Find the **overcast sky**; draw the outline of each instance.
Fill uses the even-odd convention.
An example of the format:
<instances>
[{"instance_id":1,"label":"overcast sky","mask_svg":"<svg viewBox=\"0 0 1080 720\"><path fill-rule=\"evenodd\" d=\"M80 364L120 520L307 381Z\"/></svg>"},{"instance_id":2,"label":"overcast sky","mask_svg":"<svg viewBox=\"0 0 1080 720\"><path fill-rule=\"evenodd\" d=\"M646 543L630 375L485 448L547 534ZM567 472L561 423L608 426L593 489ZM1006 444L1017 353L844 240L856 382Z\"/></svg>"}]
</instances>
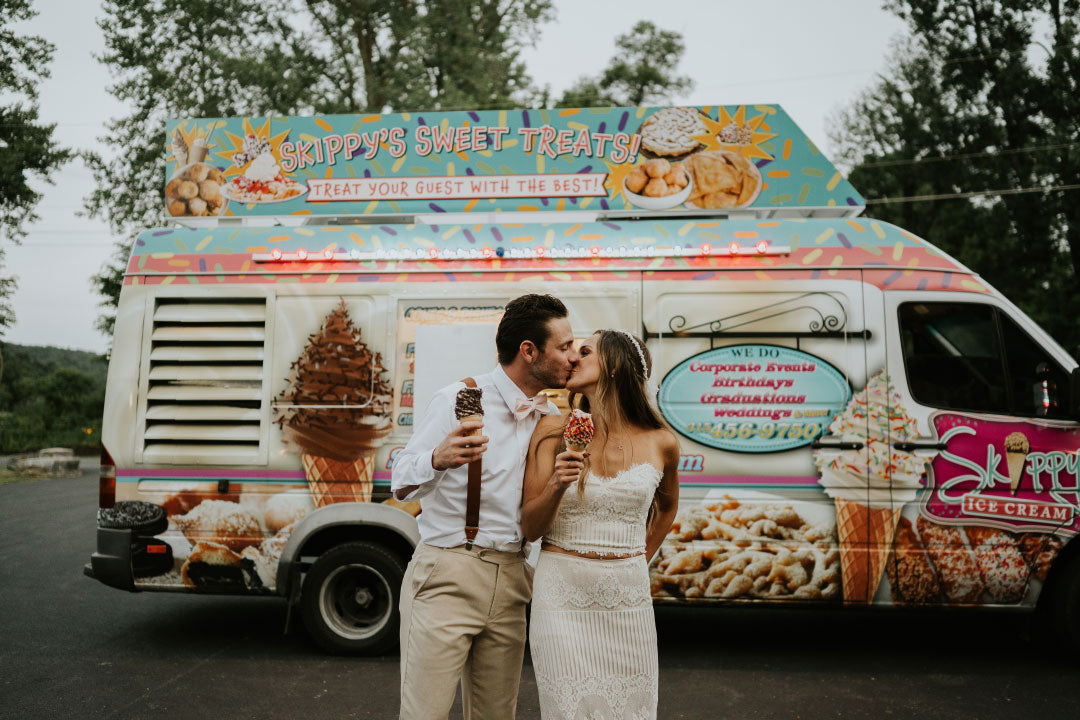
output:
<instances>
[{"instance_id":1,"label":"overcast sky","mask_svg":"<svg viewBox=\"0 0 1080 720\"><path fill-rule=\"evenodd\" d=\"M583 73L595 74L615 54L614 38L643 18L683 35L687 48L680 71L694 79L694 90L675 102L689 104L779 103L810 137L829 152L826 129L830 113L849 104L885 67L890 40L905 32L901 21L881 10L876 0L777 0L767 3L727 0L556 0L558 19L547 27L525 59L534 78L557 95ZM4 338L7 342L57 346L104 352L109 340L93 329L99 300L89 280L112 255L112 239L104 223L78 216L83 198L93 186L89 170L80 162L73 162L61 170L39 206L40 222L32 226L22 247L7 247L5 274L17 274L20 283L13 300L17 321ZM95 21L100 14L99 3L89 0L35 0L39 15L26 29L51 41L57 48L50 79L41 86L41 115L44 121L57 123L57 137L62 144L80 149L94 149L108 119L123 114L125 108L108 94L109 74L93 57L103 51L103 39Z\"/></svg>"}]
</instances>

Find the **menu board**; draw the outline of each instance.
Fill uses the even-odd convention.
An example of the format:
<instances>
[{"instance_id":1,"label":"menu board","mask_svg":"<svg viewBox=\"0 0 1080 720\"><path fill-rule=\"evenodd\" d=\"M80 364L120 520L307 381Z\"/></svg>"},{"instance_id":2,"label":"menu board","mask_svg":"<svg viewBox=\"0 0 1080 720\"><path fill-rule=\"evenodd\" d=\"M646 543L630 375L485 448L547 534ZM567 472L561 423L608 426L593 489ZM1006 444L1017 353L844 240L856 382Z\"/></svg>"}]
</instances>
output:
<instances>
[{"instance_id":1,"label":"menu board","mask_svg":"<svg viewBox=\"0 0 1080 720\"><path fill-rule=\"evenodd\" d=\"M582 210L660 214L709 211L719 214L738 210L829 207L862 208L864 200L778 105L723 106L549 109L355 115L170 120L163 149L166 154L165 212L175 218L276 215L395 215L420 213Z\"/></svg>"}]
</instances>

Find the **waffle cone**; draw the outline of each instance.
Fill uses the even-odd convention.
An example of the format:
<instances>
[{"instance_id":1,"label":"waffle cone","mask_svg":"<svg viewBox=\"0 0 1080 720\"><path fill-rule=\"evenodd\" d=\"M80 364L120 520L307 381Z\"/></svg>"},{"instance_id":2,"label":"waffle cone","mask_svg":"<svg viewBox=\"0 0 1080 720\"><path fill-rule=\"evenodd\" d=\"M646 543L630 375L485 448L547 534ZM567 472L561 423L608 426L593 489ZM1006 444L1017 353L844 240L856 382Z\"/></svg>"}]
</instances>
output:
<instances>
[{"instance_id":1,"label":"waffle cone","mask_svg":"<svg viewBox=\"0 0 1080 720\"><path fill-rule=\"evenodd\" d=\"M839 499L835 499L838 538L840 545L843 599L845 603L869 604L872 600L882 577L902 508L875 508L859 503Z\"/></svg>"},{"instance_id":2,"label":"waffle cone","mask_svg":"<svg viewBox=\"0 0 1080 720\"><path fill-rule=\"evenodd\" d=\"M1011 492L1015 495L1019 486L1028 453L1020 452L1005 452L1010 479Z\"/></svg>"},{"instance_id":3,"label":"waffle cone","mask_svg":"<svg viewBox=\"0 0 1080 720\"><path fill-rule=\"evenodd\" d=\"M587 444L571 443L567 443L567 449L568 449L574 452L584 452L588 445Z\"/></svg>"},{"instance_id":4,"label":"waffle cone","mask_svg":"<svg viewBox=\"0 0 1080 720\"><path fill-rule=\"evenodd\" d=\"M472 421L483 421L483 414L471 414L458 418L460 424L461 423ZM481 429L475 429L466 436L477 436L481 435Z\"/></svg>"},{"instance_id":5,"label":"waffle cone","mask_svg":"<svg viewBox=\"0 0 1080 720\"><path fill-rule=\"evenodd\" d=\"M361 456L351 461L340 461L330 458L305 453L301 455L302 462L308 481L314 507L319 508L329 504L340 502L370 502L373 484L374 452Z\"/></svg>"}]
</instances>

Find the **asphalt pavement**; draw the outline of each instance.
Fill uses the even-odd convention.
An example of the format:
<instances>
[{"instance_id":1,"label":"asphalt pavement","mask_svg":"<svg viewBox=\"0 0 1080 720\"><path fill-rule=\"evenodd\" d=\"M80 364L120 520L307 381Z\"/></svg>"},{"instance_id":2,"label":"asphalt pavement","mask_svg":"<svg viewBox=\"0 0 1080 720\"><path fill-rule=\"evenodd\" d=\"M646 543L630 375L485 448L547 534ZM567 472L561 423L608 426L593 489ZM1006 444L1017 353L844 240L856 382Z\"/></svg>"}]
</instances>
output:
<instances>
[{"instance_id":1,"label":"asphalt pavement","mask_svg":"<svg viewBox=\"0 0 1080 720\"><path fill-rule=\"evenodd\" d=\"M95 546L96 469L86 468L80 478L46 479L0 486L0 718L176 718L180 719L287 718L395 718L397 710L398 654L374 658L345 658L323 655L299 627L284 635L285 606L279 599L121 592L83 576L82 568ZM1074 718L1080 715L1080 665L1068 648L1038 646L1029 641L1027 616L989 612L923 612L659 607L656 612L660 647L660 718L930 718L939 719ZM540 718L534 676L527 660L520 690L518 719Z\"/></svg>"}]
</instances>

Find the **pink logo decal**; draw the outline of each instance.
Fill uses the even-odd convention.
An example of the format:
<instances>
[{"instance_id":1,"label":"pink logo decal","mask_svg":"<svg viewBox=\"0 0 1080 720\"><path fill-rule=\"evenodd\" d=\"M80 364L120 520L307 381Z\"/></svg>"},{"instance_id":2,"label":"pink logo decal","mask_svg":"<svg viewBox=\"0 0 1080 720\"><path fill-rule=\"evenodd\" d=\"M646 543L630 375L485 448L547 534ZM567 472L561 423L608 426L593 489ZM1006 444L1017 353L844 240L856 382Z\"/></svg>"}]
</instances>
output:
<instances>
[{"instance_id":1,"label":"pink logo decal","mask_svg":"<svg viewBox=\"0 0 1080 720\"><path fill-rule=\"evenodd\" d=\"M930 490L923 498L922 514L947 524L975 524L992 526L1014 531L1054 531L1071 535L1080 533L1080 431L1076 426L1035 421L1022 422L990 420L978 416L936 412L930 421L944 448L931 463Z\"/></svg>"}]
</instances>

